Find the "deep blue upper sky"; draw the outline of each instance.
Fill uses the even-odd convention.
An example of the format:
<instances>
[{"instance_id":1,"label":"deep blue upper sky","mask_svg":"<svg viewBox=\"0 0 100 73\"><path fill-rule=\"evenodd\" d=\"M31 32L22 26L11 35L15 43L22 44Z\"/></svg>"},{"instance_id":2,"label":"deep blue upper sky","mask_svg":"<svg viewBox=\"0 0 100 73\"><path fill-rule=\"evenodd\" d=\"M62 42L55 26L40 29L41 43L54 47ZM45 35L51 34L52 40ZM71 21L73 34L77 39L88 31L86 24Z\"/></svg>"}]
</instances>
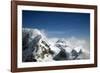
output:
<instances>
[{"instance_id":1,"label":"deep blue upper sky","mask_svg":"<svg viewBox=\"0 0 100 73\"><path fill-rule=\"evenodd\" d=\"M49 37L73 37L71 36L80 37L89 38L90 36L90 14L86 13L74 13L68 12L70 13L66 12L55 12L39 11L33 11L23 10L22 15L22 25L23 23L22 27L27 28L33 28L42 29L46 31Z\"/></svg>"}]
</instances>

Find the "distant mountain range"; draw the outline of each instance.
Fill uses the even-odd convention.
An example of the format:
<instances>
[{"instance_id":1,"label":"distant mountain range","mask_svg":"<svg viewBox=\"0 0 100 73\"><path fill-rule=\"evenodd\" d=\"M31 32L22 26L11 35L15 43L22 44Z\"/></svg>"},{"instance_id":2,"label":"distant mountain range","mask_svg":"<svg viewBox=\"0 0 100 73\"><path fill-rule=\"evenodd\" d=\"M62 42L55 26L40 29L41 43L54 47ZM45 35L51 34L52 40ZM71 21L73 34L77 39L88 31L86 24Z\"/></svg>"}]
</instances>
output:
<instances>
[{"instance_id":1,"label":"distant mountain range","mask_svg":"<svg viewBox=\"0 0 100 73\"><path fill-rule=\"evenodd\" d=\"M68 60L76 60L87 59L87 55L88 56L86 52L83 50L85 49L80 46L82 45L77 46L73 48L72 46L75 46L73 45L70 46L69 44L71 43L70 41L66 41L66 40L61 38L56 41L54 41L53 43L49 42L53 40L51 40L44 35L41 31L37 29L23 28L22 31L22 61L25 62L44 62L42 61L46 62L49 61L53 61ZM70 43L67 43L68 42Z\"/></svg>"}]
</instances>

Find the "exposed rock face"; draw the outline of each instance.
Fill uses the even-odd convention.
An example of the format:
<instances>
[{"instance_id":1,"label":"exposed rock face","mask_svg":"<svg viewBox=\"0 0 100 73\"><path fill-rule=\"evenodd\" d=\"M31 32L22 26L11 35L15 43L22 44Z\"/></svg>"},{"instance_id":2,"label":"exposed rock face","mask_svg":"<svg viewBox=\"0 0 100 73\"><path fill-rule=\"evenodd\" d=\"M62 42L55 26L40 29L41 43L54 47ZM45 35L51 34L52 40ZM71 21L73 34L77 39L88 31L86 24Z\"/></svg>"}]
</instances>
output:
<instances>
[{"instance_id":1,"label":"exposed rock face","mask_svg":"<svg viewBox=\"0 0 100 73\"><path fill-rule=\"evenodd\" d=\"M46 41L44 37L43 38L41 34L38 30L38 32L34 32L36 33L35 36L31 34L35 31L32 29L25 29L27 28L23 29L23 38L22 36L23 40L23 43L22 41L23 45L22 60L23 62L27 62L30 61L28 62L35 61L39 61L39 62L44 61L48 61L51 60L49 61L53 60L53 57L52 57L54 53L51 49L49 45Z\"/></svg>"}]
</instances>

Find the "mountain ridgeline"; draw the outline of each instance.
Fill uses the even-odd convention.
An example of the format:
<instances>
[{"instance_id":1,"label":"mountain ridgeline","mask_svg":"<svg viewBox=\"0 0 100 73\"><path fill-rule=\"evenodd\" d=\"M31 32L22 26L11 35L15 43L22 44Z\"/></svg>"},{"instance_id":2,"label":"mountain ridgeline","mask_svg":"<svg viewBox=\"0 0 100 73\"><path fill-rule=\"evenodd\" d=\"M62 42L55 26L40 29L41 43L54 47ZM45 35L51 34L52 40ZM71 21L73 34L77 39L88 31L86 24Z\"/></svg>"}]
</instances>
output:
<instances>
[{"instance_id":1,"label":"mountain ridgeline","mask_svg":"<svg viewBox=\"0 0 100 73\"><path fill-rule=\"evenodd\" d=\"M69 60L75 60L88 59L87 55L84 51L84 48L80 47L82 45L73 48L71 47L70 46L67 42L66 40L61 39L61 38L56 41L52 43L48 40L51 40L45 36L40 30L36 29L27 28L23 28L22 31L22 62L42 62L55 61L59 61L63 60L61 61L66 60L66 61Z\"/></svg>"}]
</instances>

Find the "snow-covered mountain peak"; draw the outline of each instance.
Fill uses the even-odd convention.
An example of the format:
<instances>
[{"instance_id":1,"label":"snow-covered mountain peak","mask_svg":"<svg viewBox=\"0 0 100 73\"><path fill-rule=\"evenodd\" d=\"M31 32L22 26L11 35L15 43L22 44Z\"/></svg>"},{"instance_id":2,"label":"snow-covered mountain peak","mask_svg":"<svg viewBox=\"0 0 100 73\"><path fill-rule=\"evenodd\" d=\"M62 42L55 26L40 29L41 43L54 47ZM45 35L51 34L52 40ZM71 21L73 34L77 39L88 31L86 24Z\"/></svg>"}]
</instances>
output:
<instances>
[{"instance_id":1,"label":"snow-covered mountain peak","mask_svg":"<svg viewBox=\"0 0 100 73\"><path fill-rule=\"evenodd\" d=\"M58 41L56 41L55 45L60 45L64 47L67 47L68 46L66 42L66 40L62 39L58 39Z\"/></svg>"},{"instance_id":2,"label":"snow-covered mountain peak","mask_svg":"<svg viewBox=\"0 0 100 73\"><path fill-rule=\"evenodd\" d=\"M23 61L31 60L29 59L29 56L32 55L31 61L33 61L33 57L35 60L36 61L40 61L38 62L42 61L41 62L45 61L58 60L58 59L60 60L64 59L69 60L73 59L73 58L71 54L73 54L75 56L77 55L78 56L78 54L80 51L85 52L82 50L84 50L82 41L80 39L78 42L78 40L74 38L71 39L67 38L69 39L60 38L54 37L56 38L52 37L50 38L46 36L44 32L42 30L27 28L23 28L22 34L23 44L22 42L23 46ZM77 57L75 58L76 60L77 58Z\"/></svg>"},{"instance_id":3,"label":"snow-covered mountain peak","mask_svg":"<svg viewBox=\"0 0 100 73\"><path fill-rule=\"evenodd\" d=\"M55 43L65 43L67 42L63 39L57 39L59 40Z\"/></svg>"}]
</instances>

